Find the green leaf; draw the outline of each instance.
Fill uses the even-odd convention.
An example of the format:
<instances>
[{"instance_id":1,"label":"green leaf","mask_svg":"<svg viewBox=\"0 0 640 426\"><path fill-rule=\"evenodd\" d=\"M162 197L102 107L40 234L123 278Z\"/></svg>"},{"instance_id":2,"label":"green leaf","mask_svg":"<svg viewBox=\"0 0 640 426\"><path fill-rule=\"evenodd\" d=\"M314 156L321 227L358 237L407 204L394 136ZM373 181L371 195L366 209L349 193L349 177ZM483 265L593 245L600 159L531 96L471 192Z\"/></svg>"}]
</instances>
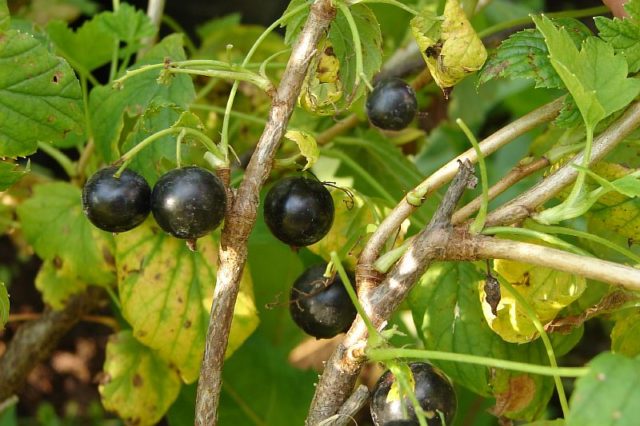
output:
<instances>
[{"instance_id":1,"label":"green leaf","mask_svg":"<svg viewBox=\"0 0 640 426\"><path fill-rule=\"evenodd\" d=\"M21 170L19 165L11 162L5 161L0 161L0 191L4 191L19 180L26 174L30 171L29 163L24 170Z\"/></svg>"},{"instance_id":2,"label":"green leaf","mask_svg":"<svg viewBox=\"0 0 640 426\"><path fill-rule=\"evenodd\" d=\"M105 162L115 161L120 155L118 143L124 124L124 114L133 117L141 115L153 101L159 102L166 101L177 105L185 109L195 96L195 91L193 83L190 77L186 75L173 76L168 84L160 84L156 81L161 71L141 73L125 81L123 87L119 90L106 86L95 87L91 92L90 101L91 118L97 150ZM160 63L167 58L176 61L185 59L181 35L175 34L165 38L158 44L152 48L134 68L138 68L146 64Z\"/></svg>"},{"instance_id":3,"label":"green leaf","mask_svg":"<svg viewBox=\"0 0 640 426\"><path fill-rule=\"evenodd\" d=\"M566 426L634 426L638 424L637 408L640 403L640 358L631 359L624 356L610 353L602 353L590 362L589 371L587 375L578 379L570 401L570 413L566 421Z\"/></svg>"},{"instance_id":4,"label":"green leaf","mask_svg":"<svg viewBox=\"0 0 640 426\"><path fill-rule=\"evenodd\" d=\"M42 295L45 303L49 305L54 309L62 309L69 297L82 291L87 288L88 284L79 278L75 272L71 269L74 265L59 258L55 258L52 260L45 260L40 269L36 277L35 282L36 287Z\"/></svg>"},{"instance_id":5,"label":"green leaf","mask_svg":"<svg viewBox=\"0 0 640 426\"><path fill-rule=\"evenodd\" d=\"M425 61L437 85L444 90L453 87L468 75L480 69L483 65L487 57L486 49L468 19L458 0L446 0L443 16L436 16L429 7L423 9L422 13L411 20L411 29Z\"/></svg>"},{"instance_id":6,"label":"green leaf","mask_svg":"<svg viewBox=\"0 0 640 426\"><path fill-rule=\"evenodd\" d=\"M79 28L75 31L69 28L66 22L62 21L52 21L47 25L46 30L58 53L64 57L77 69L82 73L87 73L97 68L110 62L113 53L114 45L116 40L114 36L98 22L98 17L95 17L91 20L87 21Z\"/></svg>"},{"instance_id":7,"label":"green leaf","mask_svg":"<svg viewBox=\"0 0 640 426\"><path fill-rule=\"evenodd\" d=\"M565 420L563 419L558 419L554 420L547 420L537 421L532 423L528 423L521 426L564 426L565 424Z\"/></svg>"},{"instance_id":8,"label":"green leaf","mask_svg":"<svg viewBox=\"0 0 640 426\"><path fill-rule=\"evenodd\" d=\"M635 20L636 22L640 20L640 1L636 0L628 0L623 6L625 10L629 15L631 19Z\"/></svg>"},{"instance_id":9,"label":"green leaf","mask_svg":"<svg viewBox=\"0 0 640 426\"><path fill-rule=\"evenodd\" d=\"M94 227L82 212L80 189L70 184L61 182L38 185L34 187L34 196L18 206L17 211L25 238L33 247L38 257L65 265L66 270L88 283L99 285L108 285L114 283L113 242L111 235Z\"/></svg>"},{"instance_id":10,"label":"green leaf","mask_svg":"<svg viewBox=\"0 0 640 426\"><path fill-rule=\"evenodd\" d=\"M355 84L356 74L355 46L349 25L344 15L339 13L330 28L328 38L333 46L333 50L340 64L339 77L345 97L337 105L338 109L347 108L364 93L366 87L361 83L357 88ZM370 8L363 4L351 5L350 10L357 27L360 37L361 47L363 55L363 71L364 77L370 82L374 75L379 71L382 64L382 36L377 18Z\"/></svg>"},{"instance_id":11,"label":"green leaf","mask_svg":"<svg viewBox=\"0 0 640 426\"><path fill-rule=\"evenodd\" d=\"M509 36L490 57L480 72L478 84L483 84L490 80L499 77L532 79L535 83L535 87L554 88L563 88L564 84L551 64L549 53L542 34L537 29L527 29ZM572 19L559 19L553 22L564 27L576 46L580 45L584 39L591 35L590 30L578 20Z\"/></svg>"},{"instance_id":12,"label":"green leaf","mask_svg":"<svg viewBox=\"0 0 640 426\"><path fill-rule=\"evenodd\" d=\"M0 121L3 125L0 129L0 157L12 157L29 155L36 151L38 142L55 142L65 139L69 134L82 132L84 121L80 85L71 67L62 59L50 53L44 45L30 35L13 29L0 34Z\"/></svg>"},{"instance_id":13,"label":"green leaf","mask_svg":"<svg viewBox=\"0 0 640 426\"><path fill-rule=\"evenodd\" d=\"M433 264L410 293L408 301L418 333L426 349L447 351L536 364L547 365L548 361L543 344L539 341L523 344L507 343L491 330L484 321L479 320L482 316L482 309L479 302L478 286L484 278L472 264L462 262ZM493 410L494 414L532 421L541 415L553 391L553 382L551 378L452 362L437 362L439 366L457 383L480 395L496 397L496 406Z\"/></svg>"},{"instance_id":14,"label":"green leaf","mask_svg":"<svg viewBox=\"0 0 640 426\"><path fill-rule=\"evenodd\" d=\"M611 19L603 17L595 17L594 21L599 32L598 36L611 45L614 49L616 53L621 55L626 58L630 72L634 73L640 71L640 53L637 48L640 38L640 26L635 22L630 19L621 19L617 18Z\"/></svg>"},{"instance_id":15,"label":"green leaf","mask_svg":"<svg viewBox=\"0 0 640 426\"><path fill-rule=\"evenodd\" d=\"M306 170L315 164L319 156L319 150L315 138L311 134L304 131L296 130L288 130L284 137L296 143L301 154L306 160L306 164L303 170Z\"/></svg>"},{"instance_id":16,"label":"green leaf","mask_svg":"<svg viewBox=\"0 0 640 426\"><path fill-rule=\"evenodd\" d=\"M199 130L203 130L203 125L197 116L171 103L152 101L150 105L138 119L122 145L122 151L128 151L144 139L159 131L172 127L189 127ZM160 176L170 168L174 168L176 160L176 143L178 132L158 139L140 151L130 164L130 168L143 175L150 185L154 184ZM193 136L187 136L182 140L181 149L183 162L188 163L192 160L201 159L204 151L199 143L193 143Z\"/></svg>"},{"instance_id":17,"label":"green leaf","mask_svg":"<svg viewBox=\"0 0 640 426\"><path fill-rule=\"evenodd\" d=\"M10 307L9 300L9 296L6 288L4 283L0 281L0 330L3 329L8 320Z\"/></svg>"},{"instance_id":18,"label":"green leaf","mask_svg":"<svg viewBox=\"0 0 640 426\"><path fill-rule=\"evenodd\" d=\"M625 310L621 312L611 332L611 348L612 352L631 357L640 356L640 313L637 309L630 312Z\"/></svg>"},{"instance_id":19,"label":"green leaf","mask_svg":"<svg viewBox=\"0 0 640 426\"><path fill-rule=\"evenodd\" d=\"M122 2L116 12L105 12L96 16L97 21L103 28L111 33L115 38L128 44L126 49L126 53L130 54L135 52L138 48L142 39L146 37L151 37L156 34L157 29L148 16L141 10L136 10L130 3Z\"/></svg>"},{"instance_id":20,"label":"green leaf","mask_svg":"<svg viewBox=\"0 0 640 426\"><path fill-rule=\"evenodd\" d=\"M116 237L116 258L119 292L122 305L122 314L132 326L135 337L146 345L156 350L159 356L176 367L185 383L190 383L197 379L203 354L216 275L217 255L217 243L213 236L207 236L198 240L196 252L192 252L183 241L167 235L149 220L139 227ZM227 354L232 354L256 328L258 320L253 299L251 276L245 271L236 305Z\"/></svg>"},{"instance_id":21,"label":"green leaf","mask_svg":"<svg viewBox=\"0 0 640 426\"><path fill-rule=\"evenodd\" d=\"M134 424L142 426L155 424L160 421L167 410L177 397L181 386L180 379L175 369L164 361L153 351L136 340L130 331L123 331L111 337L107 345L104 368L105 378L99 386L99 390L105 409L116 412L128 424Z\"/></svg>"},{"instance_id":22,"label":"green leaf","mask_svg":"<svg viewBox=\"0 0 640 426\"><path fill-rule=\"evenodd\" d=\"M565 28L558 29L549 19L544 17L533 17L537 27L545 37L545 41L549 50L551 62L573 97L587 126L593 128L600 121L609 115L627 106L640 92L640 80L627 78L628 69L625 59L619 55L615 55L612 47L596 37L588 37L579 52Z\"/></svg>"},{"instance_id":23,"label":"green leaf","mask_svg":"<svg viewBox=\"0 0 640 426\"><path fill-rule=\"evenodd\" d=\"M310 7L294 14L282 22L281 27L286 27L285 36L285 43L291 46L298 34L301 30L310 12ZM303 4L310 4L309 0L291 0L287 8L282 15L285 15Z\"/></svg>"},{"instance_id":24,"label":"green leaf","mask_svg":"<svg viewBox=\"0 0 640 426\"><path fill-rule=\"evenodd\" d=\"M9 11L6 0L0 0L0 31L3 31L9 29L10 25L10 16Z\"/></svg>"}]
</instances>

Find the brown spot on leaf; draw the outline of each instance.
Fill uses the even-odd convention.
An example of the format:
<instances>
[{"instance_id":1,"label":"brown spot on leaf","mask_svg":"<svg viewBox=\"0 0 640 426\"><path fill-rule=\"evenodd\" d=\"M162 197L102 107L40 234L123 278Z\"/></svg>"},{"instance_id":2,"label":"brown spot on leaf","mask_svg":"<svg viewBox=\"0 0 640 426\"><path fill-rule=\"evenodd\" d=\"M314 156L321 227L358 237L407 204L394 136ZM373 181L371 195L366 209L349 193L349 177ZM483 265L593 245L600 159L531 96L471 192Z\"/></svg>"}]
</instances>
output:
<instances>
[{"instance_id":1,"label":"brown spot on leaf","mask_svg":"<svg viewBox=\"0 0 640 426\"><path fill-rule=\"evenodd\" d=\"M115 259L108 247L104 246L103 246L102 250L102 254L103 258L108 265L111 266L115 266Z\"/></svg>"},{"instance_id":2,"label":"brown spot on leaf","mask_svg":"<svg viewBox=\"0 0 640 426\"><path fill-rule=\"evenodd\" d=\"M184 324L184 328L187 329L191 327L192 323L190 320L186 320Z\"/></svg>"},{"instance_id":3,"label":"brown spot on leaf","mask_svg":"<svg viewBox=\"0 0 640 426\"><path fill-rule=\"evenodd\" d=\"M333 46L327 46L324 51L324 54L328 56L336 56L334 51Z\"/></svg>"},{"instance_id":4,"label":"brown spot on leaf","mask_svg":"<svg viewBox=\"0 0 640 426\"><path fill-rule=\"evenodd\" d=\"M135 374L132 379L133 386L136 387L140 387L142 386L144 382L142 378L139 374Z\"/></svg>"},{"instance_id":5,"label":"brown spot on leaf","mask_svg":"<svg viewBox=\"0 0 640 426\"><path fill-rule=\"evenodd\" d=\"M61 71L57 71L53 76L51 81L53 82L51 83L57 84L61 81L63 77L63 73Z\"/></svg>"},{"instance_id":6,"label":"brown spot on leaf","mask_svg":"<svg viewBox=\"0 0 640 426\"><path fill-rule=\"evenodd\" d=\"M491 409L491 413L497 416L501 416L507 413L516 413L525 409L531 402L536 392L536 385L533 379L527 375L522 375L510 378L508 388L505 392L501 393L495 395L496 399L496 405Z\"/></svg>"},{"instance_id":7,"label":"brown spot on leaf","mask_svg":"<svg viewBox=\"0 0 640 426\"><path fill-rule=\"evenodd\" d=\"M52 261L54 268L58 270L62 268L63 264L63 260L58 256L55 256Z\"/></svg>"}]
</instances>

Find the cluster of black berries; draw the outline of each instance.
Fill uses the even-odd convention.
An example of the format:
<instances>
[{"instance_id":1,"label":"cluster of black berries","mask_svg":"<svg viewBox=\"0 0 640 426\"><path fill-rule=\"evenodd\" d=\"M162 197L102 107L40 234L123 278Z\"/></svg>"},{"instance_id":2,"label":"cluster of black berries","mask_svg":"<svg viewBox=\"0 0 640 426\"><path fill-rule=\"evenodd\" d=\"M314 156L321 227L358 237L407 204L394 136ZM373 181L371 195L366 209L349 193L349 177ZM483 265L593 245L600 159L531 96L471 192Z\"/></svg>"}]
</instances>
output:
<instances>
[{"instance_id":1,"label":"cluster of black berries","mask_svg":"<svg viewBox=\"0 0 640 426\"><path fill-rule=\"evenodd\" d=\"M83 189L82 200L84 212L94 225L103 230L116 233L130 230L141 224L151 211L159 226L170 235L181 239L194 240L207 234L219 226L224 216L226 205L225 189L220 179L208 170L198 167L185 167L172 170L160 177L152 190L144 178L135 172L125 168L119 178L114 177L118 167L108 167L97 172L89 179Z\"/></svg>"}]
</instances>

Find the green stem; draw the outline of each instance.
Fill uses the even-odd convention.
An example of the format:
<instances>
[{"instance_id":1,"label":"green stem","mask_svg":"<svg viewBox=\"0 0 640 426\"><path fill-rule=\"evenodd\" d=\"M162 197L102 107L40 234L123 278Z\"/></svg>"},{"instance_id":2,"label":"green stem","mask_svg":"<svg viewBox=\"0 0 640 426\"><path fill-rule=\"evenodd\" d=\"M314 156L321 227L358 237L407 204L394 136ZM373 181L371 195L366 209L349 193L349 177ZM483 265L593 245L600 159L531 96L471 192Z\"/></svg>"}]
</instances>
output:
<instances>
[{"instance_id":1,"label":"green stem","mask_svg":"<svg viewBox=\"0 0 640 426\"><path fill-rule=\"evenodd\" d=\"M581 197L585 180L586 180L586 174L585 170L579 170L576 180L571 192L565 202L566 204L570 206L574 204ZM593 141L593 126L586 126L586 142L582 164L581 166L586 169L588 168L591 156Z\"/></svg>"},{"instance_id":2,"label":"green stem","mask_svg":"<svg viewBox=\"0 0 640 426\"><path fill-rule=\"evenodd\" d=\"M478 141L462 119L458 118L456 122L463 131L472 145L476 153L480 170L482 195L481 204L478 213L469 229L472 234L476 234L480 232L484 226L486 219L488 209L489 197L488 190L489 188L487 170L485 160Z\"/></svg>"},{"instance_id":3,"label":"green stem","mask_svg":"<svg viewBox=\"0 0 640 426\"><path fill-rule=\"evenodd\" d=\"M378 258L374 263L374 267L377 271L381 273L386 274L393 265L402 257L409 247L413 240L413 237L412 237L403 242L403 244L387 252Z\"/></svg>"},{"instance_id":4,"label":"green stem","mask_svg":"<svg viewBox=\"0 0 640 426\"><path fill-rule=\"evenodd\" d=\"M113 44L113 49L110 68L109 77L109 82L112 82L115 78L117 74L118 58L119 52L119 48L120 40L116 39ZM113 12L117 12L120 6L120 0L112 0L112 6Z\"/></svg>"},{"instance_id":5,"label":"green stem","mask_svg":"<svg viewBox=\"0 0 640 426\"><path fill-rule=\"evenodd\" d=\"M120 312L122 312L122 308L118 297L113 290L110 285L106 285L102 288L104 288L112 302L117 308Z\"/></svg>"},{"instance_id":6,"label":"green stem","mask_svg":"<svg viewBox=\"0 0 640 426\"><path fill-rule=\"evenodd\" d=\"M181 151L181 145L185 135L186 134L184 130L182 130L176 139L176 164L177 168L181 168L182 158Z\"/></svg>"},{"instance_id":7,"label":"green stem","mask_svg":"<svg viewBox=\"0 0 640 426\"><path fill-rule=\"evenodd\" d=\"M61 151L54 147L51 143L45 142L38 142L38 148L44 152L56 161L63 169L67 175L71 178L76 177L76 171L74 163Z\"/></svg>"},{"instance_id":8,"label":"green stem","mask_svg":"<svg viewBox=\"0 0 640 426\"><path fill-rule=\"evenodd\" d=\"M177 74L185 74L196 75L226 79L238 81L245 81L253 84L266 92L273 90L273 87L271 82L258 74L255 74L251 72L241 72L217 70L201 70L177 68L169 68L168 71Z\"/></svg>"},{"instance_id":9,"label":"green stem","mask_svg":"<svg viewBox=\"0 0 640 426\"><path fill-rule=\"evenodd\" d=\"M390 348L374 348L366 350L369 360L382 362L399 358L438 360L465 363L508 370L547 376L574 377L580 377L586 375L590 369L586 367L554 367L524 363L500 359L464 354L448 352L414 349Z\"/></svg>"},{"instance_id":10,"label":"green stem","mask_svg":"<svg viewBox=\"0 0 640 426\"><path fill-rule=\"evenodd\" d=\"M525 225L529 228L543 232L573 236L579 238L592 241L598 244L600 244L625 256L640 265L640 256L630 250L612 242L609 240L593 234L564 227L558 226L543 225L531 220L526 220Z\"/></svg>"},{"instance_id":11,"label":"green stem","mask_svg":"<svg viewBox=\"0 0 640 426\"><path fill-rule=\"evenodd\" d=\"M418 12L414 9L396 0L361 0L363 1L353 2L353 4L359 4L357 3L364 4L371 3L386 4L394 6L399 8L413 15L418 15Z\"/></svg>"},{"instance_id":12,"label":"green stem","mask_svg":"<svg viewBox=\"0 0 640 426\"><path fill-rule=\"evenodd\" d=\"M548 243L565 250L588 257L593 257L592 254L580 248L561 239L542 232L525 228L503 227L497 226L499 227L490 227L483 230L481 234L488 235L497 235L501 234L514 235L519 235L534 238Z\"/></svg>"},{"instance_id":13,"label":"green stem","mask_svg":"<svg viewBox=\"0 0 640 426\"><path fill-rule=\"evenodd\" d=\"M390 193L385 189L383 185L377 180L366 170L343 152L327 148L323 148L322 153L327 156L339 159L348 167L357 173L383 197L387 201L392 205L396 203L396 201Z\"/></svg>"},{"instance_id":14,"label":"green stem","mask_svg":"<svg viewBox=\"0 0 640 426\"><path fill-rule=\"evenodd\" d=\"M355 61L356 59L354 87L358 87L361 77L364 73L362 46L358 29L352 14L347 5L343 1L338 2L338 7L345 17L349 26L351 32L355 50Z\"/></svg>"},{"instance_id":15,"label":"green stem","mask_svg":"<svg viewBox=\"0 0 640 426\"><path fill-rule=\"evenodd\" d=\"M339 275L350 298L353 304L366 326L370 337L378 334L377 328L376 329L360 303L357 295L336 251L332 251L330 255L331 260Z\"/></svg>"},{"instance_id":16,"label":"green stem","mask_svg":"<svg viewBox=\"0 0 640 426\"><path fill-rule=\"evenodd\" d=\"M153 134L143 140L134 147L121 156L121 160L124 161L114 176L119 177L120 175L137 154L153 142L163 137L171 134L184 132L184 135L190 135L195 137L215 156L221 156L221 152L215 144L206 134L194 129L186 127L171 127Z\"/></svg>"},{"instance_id":17,"label":"green stem","mask_svg":"<svg viewBox=\"0 0 640 426\"><path fill-rule=\"evenodd\" d=\"M562 18L577 18L602 14L609 13L609 9L604 6L599 6L597 7L567 11L546 13L546 16L553 19ZM489 36L507 29L520 26L527 25L532 23L532 19L528 15L528 17L519 18L497 24L478 32L478 36L481 38L485 38Z\"/></svg>"},{"instance_id":18,"label":"green stem","mask_svg":"<svg viewBox=\"0 0 640 426\"><path fill-rule=\"evenodd\" d=\"M238 88L239 84L236 80L233 85L229 94L224 115L221 133L220 150L222 151L224 160L228 165L228 160L229 144L228 140L229 134L229 125L230 115ZM276 29L279 25L308 7L307 3L304 3L283 15L268 27L265 30L256 40L244 59L241 66L245 67L249 63L253 55L257 50L260 45L272 31Z\"/></svg>"},{"instance_id":19,"label":"green stem","mask_svg":"<svg viewBox=\"0 0 640 426\"><path fill-rule=\"evenodd\" d=\"M498 277L500 284L508 291L524 309L526 314L532 322L540 335L547 353L551 367L557 370L559 369L552 344L548 336L535 311L521 294L517 292L507 280ZM568 404L564 388L561 379L561 374L557 373L553 375L564 418L568 418L569 412Z\"/></svg>"}]
</instances>

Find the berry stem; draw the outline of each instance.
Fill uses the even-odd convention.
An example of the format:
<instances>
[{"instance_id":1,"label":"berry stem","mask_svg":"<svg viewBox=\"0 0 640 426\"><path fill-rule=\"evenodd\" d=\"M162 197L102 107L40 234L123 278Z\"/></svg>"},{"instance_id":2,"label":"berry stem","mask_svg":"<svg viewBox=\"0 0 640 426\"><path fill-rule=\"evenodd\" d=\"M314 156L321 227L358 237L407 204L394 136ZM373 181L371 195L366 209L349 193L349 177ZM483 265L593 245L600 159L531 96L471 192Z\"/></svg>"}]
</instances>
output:
<instances>
[{"instance_id":1,"label":"berry stem","mask_svg":"<svg viewBox=\"0 0 640 426\"><path fill-rule=\"evenodd\" d=\"M447 361L464 363L521 372L547 376L572 377L581 377L587 374L590 368L586 367L555 367L524 363L494 358L465 354L449 352L415 349L393 348L371 348L366 351L368 358L373 361L383 362L400 358Z\"/></svg>"},{"instance_id":2,"label":"berry stem","mask_svg":"<svg viewBox=\"0 0 640 426\"><path fill-rule=\"evenodd\" d=\"M119 177L136 155L153 142L160 139L165 136L176 133L182 133L193 136L206 147L211 154L217 157L221 157L221 152L212 140L205 134L197 130L191 128L179 126L180 127L171 127L157 132L143 140L134 147L121 156L120 160L122 164L114 175L115 177Z\"/></svg>"}]
</instances>

